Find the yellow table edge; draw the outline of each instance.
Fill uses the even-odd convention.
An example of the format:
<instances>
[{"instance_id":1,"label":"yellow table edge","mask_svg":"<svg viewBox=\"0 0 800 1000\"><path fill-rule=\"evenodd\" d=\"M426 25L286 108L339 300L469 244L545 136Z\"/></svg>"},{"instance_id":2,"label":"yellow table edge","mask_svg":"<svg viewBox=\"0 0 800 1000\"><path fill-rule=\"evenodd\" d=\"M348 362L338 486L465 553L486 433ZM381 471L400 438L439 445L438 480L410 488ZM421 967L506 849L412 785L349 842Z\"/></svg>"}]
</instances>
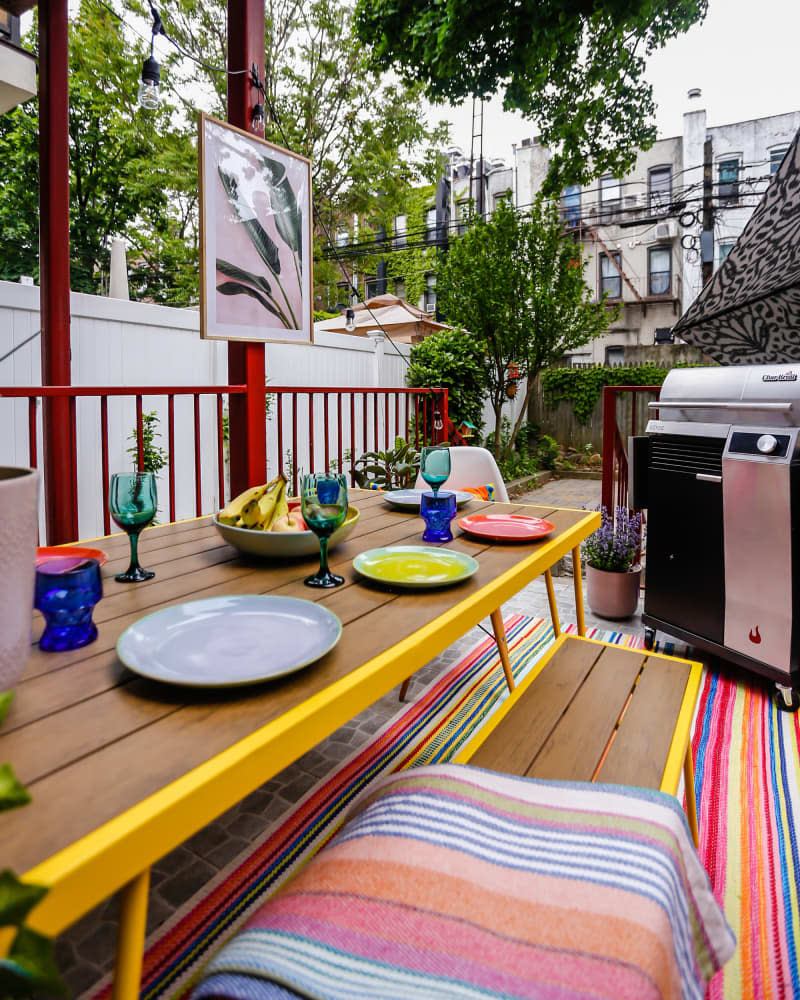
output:
<instances>
[{"instance_id":1,"label":"yellow table edge","mask_svg":"<svg viewBox=\"0 0 800 1000\"><path fill-rule=\"evenodd\" d=\"M422 628L304 702L27 871L23 880L49 887L48 895L32 911L27 924L41 933L54 936L155 862L405 679L574 548L601 524L599 512L586 512L585 516L548 543ZM290 728L295 731L290 748L282 737Z\"/></svg>"}]
</instances>

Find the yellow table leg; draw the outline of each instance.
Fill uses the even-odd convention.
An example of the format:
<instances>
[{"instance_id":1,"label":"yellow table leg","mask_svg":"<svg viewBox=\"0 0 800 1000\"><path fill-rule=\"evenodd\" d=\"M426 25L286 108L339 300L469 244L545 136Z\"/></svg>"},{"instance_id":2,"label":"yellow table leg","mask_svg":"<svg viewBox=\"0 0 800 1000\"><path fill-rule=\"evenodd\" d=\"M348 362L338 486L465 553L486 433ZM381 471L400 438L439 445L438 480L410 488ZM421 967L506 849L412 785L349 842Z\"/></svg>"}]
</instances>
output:
<instances>
[{"instance_id":1,"label":"yellow table leg","mask_svg":"<svg viewBox=\"0 0 800 1000\"><path fill-rule=\"evenodd\" d=\"M572 549L573 577L576 608L577 627L579 636L585 636L586 632L585 627L583 598L581 564L580 547Z\"/></svg>"},{"instance_id":2,"label":"yellow table leg","mask_svg":"<svg viewBox=\"0 0 800 1000\"><path fill-rule=\"evenodd\" d=\"M685 787L687 819L695 847L699 848L700 841L695 793L695 785L691 741L687 747L683 768Z\"/></svg>"},{"instance_id":3,"label":"yellow table leg","mask_svg":"<svg viewBox=\"0 0 800 1000\"><path fill-rule=\"evenodd\" d=\"M399 693L399 701L405 701L411 678L410 677L405 679L402 683Z\"/></svg>"},{"instance_id":4,"label":"yellow table leg","mask_svg":"<svg viewBox=\"0 0 800 1000\"><path fill-rule=\"evenodd\" d=\"M549 568L544 572L550 611L554 634L554 638L558 638L561 634L558 611L556 603L554 588L552 578L551 571Z\"/></svg>"},{"instance_id":5,"label":"yellow table leg","mask_svg":"<svg viewBox=\"0 0 800 1000\"><path fill-rule=\"evenodd\" d=\"M150 875L149 868L137 876L122 889L122 896L113 989L113 1000L139 1000L146 927L146 922Z\"/></svg>"},{"instance_id":6,"label":"yellow table leg","mask_svg":"<svg viewBox=\"0 0 800 1000\"><path fill-rule=\"evenodd\" d=\"M505 631L501 610L497 608L490 616L501 661L509 690L513 692L515 685L510 662L506 640Z\"/></svg>"}]
</instances>

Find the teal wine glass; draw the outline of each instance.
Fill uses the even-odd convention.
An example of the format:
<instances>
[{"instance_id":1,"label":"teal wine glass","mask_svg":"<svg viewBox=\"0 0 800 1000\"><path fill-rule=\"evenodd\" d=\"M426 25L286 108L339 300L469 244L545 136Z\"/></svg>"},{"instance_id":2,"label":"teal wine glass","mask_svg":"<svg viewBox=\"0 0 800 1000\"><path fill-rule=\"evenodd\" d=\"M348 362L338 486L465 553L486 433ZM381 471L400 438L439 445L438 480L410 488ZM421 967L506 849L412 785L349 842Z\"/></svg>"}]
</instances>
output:
<instances>
[{"instance_id":1,"label":"teal wine glass","mask_svg":"<svg viewBox=\"0 0 800 1000\"><path fill-rule=\"evenodd\" d=\"M423 448L421 453L420 472L423 479L432 489L435 498L439 489L449 478L451 470L450 450L448 446L429 446Z\"/></svg>"},{"instance_id":2,"label":"teal wine glass","mask_svg":"<svg viewBox=\"0 0 800 1000\"><path fill-rule=\"evenodd\" d=\"M155 517L157 506L156 479L153 473L112 474L109 495L109 510L114 522L129 535L131 550L131 559L128 569L114 578L119 582L139 582L151 579L156 575L153 571L143 569L138 562L138 538L140 533Z\"/></svg>"},{"instance_id":3,"label":"teal wine glass","mask_svg":"<svg viewBox=\"0 0 800 1000\"><path fill-rule=\"evenodd\" d=\"M306 586L327 588L343 585L344 578L329 571L327 553L329 539L332 534L345 520L348 508L347 480L341 475L314 474L303 477L301 497L302 514L307 526L318 536L320 543L320 567L317 573L303 580Z\"/></svg>"}]
</instances>

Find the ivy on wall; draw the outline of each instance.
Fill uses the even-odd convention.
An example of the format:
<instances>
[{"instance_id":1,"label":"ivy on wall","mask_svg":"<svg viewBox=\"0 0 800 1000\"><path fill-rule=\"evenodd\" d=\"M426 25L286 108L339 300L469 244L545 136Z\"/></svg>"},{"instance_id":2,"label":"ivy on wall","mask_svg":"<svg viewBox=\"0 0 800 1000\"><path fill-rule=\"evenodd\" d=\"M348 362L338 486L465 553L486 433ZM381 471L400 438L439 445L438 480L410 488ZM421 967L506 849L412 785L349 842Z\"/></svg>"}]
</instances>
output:
<instances>
[{"instance_id":1,"label":"ivy on wall","mask_svg":"<svg viewBox=\"0 0 800 1000\"><path fill-rule=\"evenodd\" d=\"M600 366L587 368L557 367L544 370L540 375L545 404L554 406L563 401L572 402L574 414L579 422L585 425L590 423L593 412L605 385L661 386L671 367L699 367L695 365L684 364L668 367L662 367L652 363L639 365L610 367Z\"/></svg>"}]
</instances>

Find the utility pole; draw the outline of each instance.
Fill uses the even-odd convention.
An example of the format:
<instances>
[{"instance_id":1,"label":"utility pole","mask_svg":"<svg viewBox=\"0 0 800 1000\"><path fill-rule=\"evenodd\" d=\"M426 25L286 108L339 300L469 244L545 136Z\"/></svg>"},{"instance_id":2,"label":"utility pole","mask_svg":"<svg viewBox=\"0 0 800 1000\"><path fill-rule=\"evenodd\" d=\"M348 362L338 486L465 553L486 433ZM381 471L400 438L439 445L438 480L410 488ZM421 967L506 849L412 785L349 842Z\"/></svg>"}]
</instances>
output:
<instances>
[{"instance_id":1,"label":"utility pole","mask_svg":"<svg viewBox=\"0 0 800 1000\"><path fill-rule=\"evenodd\" d=\"M704 144L703 183L703 214L701 240L701 268L702 284L705 285L710 279L713 272L714 250L714 239L713 184L713 154L711 137L707 137Z\"/></svg>"}]
</instances>

